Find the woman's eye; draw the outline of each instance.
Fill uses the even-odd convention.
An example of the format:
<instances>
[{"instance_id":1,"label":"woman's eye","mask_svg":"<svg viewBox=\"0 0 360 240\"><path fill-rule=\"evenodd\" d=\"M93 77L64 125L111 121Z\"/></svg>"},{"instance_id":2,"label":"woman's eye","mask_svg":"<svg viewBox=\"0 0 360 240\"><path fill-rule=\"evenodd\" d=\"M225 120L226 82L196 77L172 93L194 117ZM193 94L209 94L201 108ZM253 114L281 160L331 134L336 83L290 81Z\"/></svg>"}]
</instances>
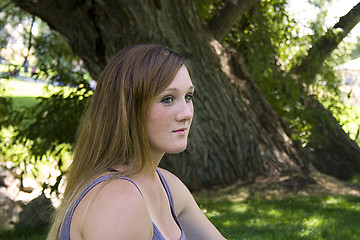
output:
<instances>
[{"instance_id":1,"label":"woman's eye","mask_svg":"<svg viewBox=\"0 0 360 240\"><path fill-rule=\"evenodd\" d=\"M193 98L193 94L187 94L185 97L185 99L187 102L192 101Z\"/></svg>"},{"instance_id":2,"label":"woman's eye","mask_svg":"<svg viewBox=\"0 0 360 240\"><path fill-rule=\"evenodd\" d=\"M169 96L166 97L161 100L161 102L166 103L170 103L174 101L173 97Z\"/></svg>"}]
</instances>

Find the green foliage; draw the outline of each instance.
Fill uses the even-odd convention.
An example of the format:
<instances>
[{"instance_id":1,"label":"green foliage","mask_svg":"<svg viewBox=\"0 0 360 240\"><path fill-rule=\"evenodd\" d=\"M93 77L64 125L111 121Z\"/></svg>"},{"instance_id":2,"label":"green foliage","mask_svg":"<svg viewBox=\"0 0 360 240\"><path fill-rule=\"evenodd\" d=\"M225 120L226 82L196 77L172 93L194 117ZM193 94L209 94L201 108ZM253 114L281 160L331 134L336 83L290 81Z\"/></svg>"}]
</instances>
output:
<instances>
[{"instance_id":1,"label":"green foliage","mask_svg":"<svg viewBox=\"0 0 360 240\"><path fill-rule=\"evenodd\" d=\"M10 117L12 113L13 107L13 103L12 99L6 97L5 94L7 89L6 88L3 81L0 80L0 127L3 126L9 125L10 121Z\"/></svg>"},{"instance_id":2,"label":"green foliage","mask_svg":"<svg viewBox=\"0 0 360 240\"><path fill-rule=\"evenodd\" d=\"M209 197L198 197L197 199L206 216L212 221L227 239L265 239L269 240L276 239L322 239L326 240L349 239L347 240L358 239L360 232L358 226L360 219L360 198L348 196L321 196L319 197L289 197L282 200L266 200L258 198L249 198L243 201L231 201Z\"/></svg>"},{"instance_id":3,"label":"green foliage","mask_svg":"<svg viewBox=\"0 0 360 240\"><path fill-rule=\"evenodd\" d=\"M42 240L46 239L47 234L36 232L37 231L25 230L20 232L18 231L11 230L8 230L0 232L0 237L1 239L12 240Z\"/></svg>"},{"instance_id":4,"label":"green foliage","mask_svg":"<svg viewBox=\"0 0 360 240\"><path fill-rule=\"evenodd\" d=\"M226 46L235 49L245 57L245 63L250 74L262 91L275 111L283 118L290 128L293 139L300 141L304 147L310 140L311 136L315 138L315 129L321 112L305 107L303 98L310 97L318 98L323 102L334 102L338 109L327 106L332 111L336 110L335 115L339 116L346 107L340 100L340 77L336 72L335 68L349 59L351 44L341 44L337 50L326 60L315 79L306 78L306 72L302 75L294 77L291 72L292 68L298 64L300 59L306 55L312 43L320 38L327 29L323 27L327 11L324 7L328 0L316 0L311 2L319 11L317 18L310 25L313 35L301 35L299 25L286 11L287 0L267 0L261 2L261 8L252 8L232 30L222 43ZM327 116L321 117L325 120Z\"/></svg>"},{"instance_id":5,"label":"green foliage","mask_svg":"<svg viewBox=\"0 0 360 240\"><path fill-rule=\"evenodd\" d=\"M10 36L9 32L6 30L5 26L7 22L5 21L0 21L0 49L5 48L7 44L7 40ZM0 17L2 15L4 15L0 13Z\"/></svg>"},{"instance_id":6,"label":"green foliage","mask_svg":"<svg viewBox=\"0 0 360 240\"><path fill-rule=\"evenodd\" d=\"M333 115L338 121L339 123L342 127L344 131L348 134L351 139L355 141L359 146L360 144L360 106L358 105L353 106L350 101L346 99L342 99L338 96L337 95L337 99L333 101L323 101L324 106L325 106L332 111Z\"/></svg>"},{"instance_id":7,"label":"green foliage","mask_svg":"<svg viewBox=\"0 0 360 240\"><path fill-rule=\"evenodd\" d=\"M21 30L24 40L29 41L25 44L29 47L28 52L36 57L36 63L37 70L35 76L39 81L69 87L65 88L58 88L56 92L50 91L45 95L36 93L37 100L26 94L15 97L17 108L7 109L1 105L0 110L4 112L8 125L4 123L0 126L7 127L0 130L4 133L0 139L1 161L12 161L15 167L21 168L21 176L32 176L43 184L44 188L50 187L53 191L57 188L62 175L69 163L71 149L73 144L77 129L88 99L92 94L92 90L89 85L91 79L82 62L72 51L62 36L49 28L41 19L35 18L35 24L38 30L36 34L29 32L33 17L10 4L1 13L13 27L17 26ZM55 184L48 181L48 176L42 176L41 169L44 165L60 171L60 177ZM22 75L22 67L14 66ZM8 94L4 101L12 101ZM29 38L30 34L34 38ZM9 36L10 40L14 36ZM23 104L27 100L31 101Z\"/></svg>"},{"instance_id":8,"label":"green foliage","mask_svg":"<svg viewBox=\"0 0 360 240\"><path fill-rule=\"evenodd\" d=\"M17 55L24 54L24 60L30 53L33 24L35 17L28 13L22 10L10 1L0 0L0 10L1 8L0 17L0 45L1 49L6 47L9 48L13 45L18 45L20 41L20 36L22 37L23 43L27 48L27 52L22 51L22 53L16 53ZM22 66L24 62L19 66L12 64L16 73ZM7 59L8 62L14 61L14 59ZM15 60L19 61L19 59Z\"/></svg>"},{"instance_id":9,"label":"green foliage","mask_svg":"<svg viewBox=\"0 0 360 240\"><path fill-rule=\"evenodd\" d=\"M344 131L348 133L349 137L360 144L360 138L358 133L360 128L359 126L360 122L360 113L358 110L358 106L352 105L351 100L341 89L341 78L340 74L337 70L337 67L345 62L350 60L350 54L353 48L350 43L341 43L337 49L325 60L324 64L311 87L310 85L309 91L311 94L316 95L319 100L332 114L337 120L344 130ZM311 116L305 116L308 122L311 124L315 117ZM312 136L315 138L321 138L321 136Z\"/></svg>"},{"instance_id":10,"label":"green foliage","mask_svg":"<svg viewBox=\"0 0 360 240\"><path fill-rule=\"evenodd\" d=\"M6 47L11 37L11 35L8 30L9 29L4 26L9 25L14 28L19 25L19 26L23 26L23 24L29 16L29 14L27 14L22 11L17 7L9 1L4 0L0 0L0 10L1 8L0 17L0 49Z\"/></svg>"},{"instance_id":11,"label":"green foliage","mask_svg":"<svg viewBox=\"0 0 360 240\"><path fill-rule=\"evenodd\" d=\"M15 166L21 169L21 175L30 176L42 183L44 188L50 187L52 191L57 189L64 171L66 171L70 161L70 154L76 133L78 125L84 111L88 99L92 94L92 90L85 80L78 88L61 88L49 97L39 97L39 101L33 106L27 108L23 108L13 114L12 121L12 126L2 130L4 138L0 139L0 146L4 160L11 160ZM41 170L45 165L52 169L56 169L60 171L60 176L55 183L51 183L47 180L49 176L44 176Z\"/></svg>"},{"instance_id":12,"label":"green foliage","mask_svg":"<svg viewBox=\"0 0 360 240\"><path fill-rule=\"evenodd\" d=\"M358 36L357 39L356 43L354 47L354 48L351 53L351 57L352 59L359 58L360 56L360 36Z\"/></svg>"},{"instance_id":13,"label":"green foliage","mask_svg":"<svg viewBox=\"0 0 360 240\"><path fill-rule=\"evenodd\" d=\"M92 95L92 90L87 82L85 80L78 88L70 89L68 94L62 89L48 98L46 97L39 97L39 103L33 107L27 109L17 116L21 121L28 120L26 124L20 128L16 138L19 143L26 144L30 141L32 143L30 149L35 156L40 156L45 154L48 149L53 149L58 145L62 143L72 144L74 141L75 133L87 103L87 99Z\"/></svg>"},{"instance_id":14,"label":"green foliage","mask_svg":"<svg viewBox=\"0 0 360 240\"><path fill-rule=\"evenodd\" d=\"M225 1L226 0L196 0L195 3L197 10L201 18L202 19L206 22L208 22L211 18L216 12L216 11L222 7Z\"/></svg>"},{"instance_id":15,"label":"green foliage","mask_svg":"<svg viewBox=\"0 0 360 240\"><path fill-rule=\"evenodd\" d=\"M77 126L88 99L92 93L88 83L85 82L77 88L59 87L55 88L48 86L48 93L43 83L35 83L12 80L6 80L7 86L14 87L14 91L7 91L4 98L9 101L13 101L16 104L7 117L9 118L8 125L4 124L0 131L0 160L4 162L11 161L15 167L21 170L21 177L33 177L46 188L57 190L63 171L65 171L70 162L71 145L75 135ZM54 183L49 182L48 170L43 172L44 168L59 170L60 178ZM21 104L18 98L24 99L24 95L32 100L24 106ZM29 91L23 91L23 88L28 89L29 85L33 90L29 96ZM73 112L67 109L77 109ZM51 97L45 95L53 93Z\"/></svg>"},{"instance_id":16,"label":"green foliage","mask_svg":"<svg viewBox=\"0 0 360 240\"><path fill-rule=\"evenodd\" d=\"M87 72L84 68L83 64L77 56L73 54L71 49L64 39L59 33L49 29L45 23L40 23L41 34L34 38L34 53L36 56L37 62L36 64L39 69L38 78L47 79L54 83L62 85L76 86L81 83L85 79L90 80L89 74Z\"/></svg>"},{"instance_id":17,"label":"green foliage","mask_svg":"<svg viewBox=\"0 0 360 240\"><path fill-rule=\"evenodd\" d=\"M256 82L276 112L289 124L291 129L295 132L294 137L305 140L310 128L300 117L304 114L304 107L301 103L301 82L295 82L293 78L287 74L293 65L294 52L300 53L304 51L307 43L305 39L297 35L299 35L295 20L290 17L285 10L286 4L286 0L261 1L261 8L253 8L230 33L224 40L224 45L228 46L235 49L245 57L248 72Z\"/></svg>"}]
</instances>

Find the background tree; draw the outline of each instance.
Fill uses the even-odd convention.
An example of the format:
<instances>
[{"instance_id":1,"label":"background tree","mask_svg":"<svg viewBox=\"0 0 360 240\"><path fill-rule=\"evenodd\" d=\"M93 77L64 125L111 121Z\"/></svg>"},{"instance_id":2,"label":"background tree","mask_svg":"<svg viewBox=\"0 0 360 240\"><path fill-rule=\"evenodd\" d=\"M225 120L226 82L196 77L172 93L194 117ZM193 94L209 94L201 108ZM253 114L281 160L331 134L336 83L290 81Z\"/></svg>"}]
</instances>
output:
<instances>
[{"instance_id":1,"label":"background tree","mask_svg":"<svg viewBox=\"0 0 360 240\"><path fill-rule=\"evenodd\" d=\"M310 142L309 147L313 153L313 162L315 166L323 171L323 172L337 176L339 178L345 179L355 172L360 172L360 163L359 148L357 144L349 138L329 111L327 111L315 96L309 96L309 87L315 80L316 74L321 70L325 60L336 49L340 43L356 25L360 20L360 3L359 3L345 15L341 17L337 23L333 27L329 29L319 38L313 41L311 47L308 51L306 56L299 58L296 63L291 69L290 74L294 74L298 80L298 78L304 79L304 84L300 89L303 95L302 100L305 107L318 115L312 119L311 123L314 130Z\"/></svg>"},{"instance_id":2,"label":"background tree","mask_svg":"<svg viewBox=\"0 0 360 240\"><path fill-rule=\"evenodd\" d=\"M287 171L300 171L308 165L308 157L304 151L291 137L291 131L270 105L265 97L253 80L254 72L247 67L256 57L250 54L246 55L234 44L239 39L244 48L250 45L250 38L238 33L243 31L246 35L252 27L253 32L262 33L261 21L253 19L265 19L268 24L280 24L286 15L269 22L274 15L266 14L266 9L273 8L275 13L283 13L286 1L198 1L197 9L192 1L180 1L174 2L157 0L144 2L138 1L119 1L109 0L100 2L96 1L49 1L13 0L13 2L29 13L39 16L43 20L52 28L64 35L72 49L83 61L94 80L108 61L116 51L130 44L141 42L150 42L166 45L183 54L189 59L194 73L194 80L197 90L195 102L196 113L188 150L181 155L167 156L162 165L177 173L191 188L207 187L217 184L228 184L239 178L252 179L259 175L269 175L280 174ZM295 72L294 77L280 69L279 54L274 48L267 49L262 48L258 51L266 50L271 52L268 58L260 54L258 62L270 62L275 70L276 74L282 75L286 81L295 80L301 86L300 76L301 71ZM259 41L259 46L269 43L274 43L273 34L264 34L264 38ZM288 30L277 36L279 40L288 34ZM358 165L358 158L348 160ZM248 47L254 54L258 53L255 48ZM281 88L287 89L287 84L281 83ZM204 14L203 9L213 9ZM356 145L352 150L360 152ZM341 128L331 134L342 132ZM335 152L343 149L330 149Z\"/></svg>"},{"instance_id":3,"label":"background tree","mask_svg":"<svg viewBox=\"0 0 360 240\"><path fill-rule=\"evenodd\" d=\"M288 27L297 24L289 18L284 8L283 1L273 1L269 3L264 1L261 8L252 8L250 17L246 18L242 23L246 32L250 37L248 43L237 39L244 39L244 35L235 30L225 39L226 43L234 47L245 56L248 68L257 83L263 91L275 110L289 124L295 138L301 140L306 149L311 153L312 161L316 167L326 173L331 174L343 179L360 170L357 144L349 138L329 111L325 110L312 90L318 81L326 83L326 91L337 91L335 96L339 96L339 79L333 80L335 63L329 68L330 61L325 62L343 39L359 21L359 5L355 6L351 11L341 18L339 22L327 30L323 28L326 14L324 10L320 11L319 17L312 25L314 34L297 40L298 36L291 33L295 28ZM300 49L294 56L290 54L289 43L295 43ZM322 8L325 1L314 1L317 7ZM300 137L304 133L309 135L309 138ZM285 21L290 23L287 28L283 25ZM298 46L310 46L303 49ZM280 46L286 46L287 50ZM336 100L332 98L330 102ZM282 64L288 61L286 65Z\"/></svg>"}]
</instances>

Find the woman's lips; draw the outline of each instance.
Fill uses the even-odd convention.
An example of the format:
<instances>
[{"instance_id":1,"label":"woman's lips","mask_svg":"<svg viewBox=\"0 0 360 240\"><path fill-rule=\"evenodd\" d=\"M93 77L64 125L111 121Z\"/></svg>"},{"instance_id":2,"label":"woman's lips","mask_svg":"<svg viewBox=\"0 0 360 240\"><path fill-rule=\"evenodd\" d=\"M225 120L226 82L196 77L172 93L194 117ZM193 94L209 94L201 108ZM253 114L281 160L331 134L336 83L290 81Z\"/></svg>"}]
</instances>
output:
<instances>
[{"instance_id":1,"label":"woman's lips","mask_svg":"<svg viewBox=\"0 0 360 240\"><path fill-rule=\"evenodd\" d=\"M183 128L179 129L172 131L173 133L180 134L186 134L187 130L187 128Z\"/></svg>"}]
</instances>

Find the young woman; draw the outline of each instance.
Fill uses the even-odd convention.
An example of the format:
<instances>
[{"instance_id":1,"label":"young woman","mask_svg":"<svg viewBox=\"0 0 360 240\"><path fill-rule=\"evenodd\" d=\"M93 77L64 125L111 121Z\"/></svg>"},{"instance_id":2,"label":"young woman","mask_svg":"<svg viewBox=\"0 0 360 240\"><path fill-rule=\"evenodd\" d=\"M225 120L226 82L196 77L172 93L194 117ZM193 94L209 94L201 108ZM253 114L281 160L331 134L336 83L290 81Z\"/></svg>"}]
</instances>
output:
<instances>
[{"instance_id":1,"label":"young woman","mask_svg":"<svg viewBox=\"0 0 360 240\"><path fill-rule=\"evenodd\" d=\"M193 116L193 107L192 98L194 89L184 58L170 49L156 45L133 45L119 52L109 63L99 78L95 92L85 114L79 131L72 164L67 175L67 184L62 203L55 215L48 239L99 240L132 239L136 240L149 239L190 239L224 239L218 231L201 211L185 185L175 176L166 170L158 168L159 162L165 153L177 153L186 150L188 135Z\"/></svg>"}]
</instances>

